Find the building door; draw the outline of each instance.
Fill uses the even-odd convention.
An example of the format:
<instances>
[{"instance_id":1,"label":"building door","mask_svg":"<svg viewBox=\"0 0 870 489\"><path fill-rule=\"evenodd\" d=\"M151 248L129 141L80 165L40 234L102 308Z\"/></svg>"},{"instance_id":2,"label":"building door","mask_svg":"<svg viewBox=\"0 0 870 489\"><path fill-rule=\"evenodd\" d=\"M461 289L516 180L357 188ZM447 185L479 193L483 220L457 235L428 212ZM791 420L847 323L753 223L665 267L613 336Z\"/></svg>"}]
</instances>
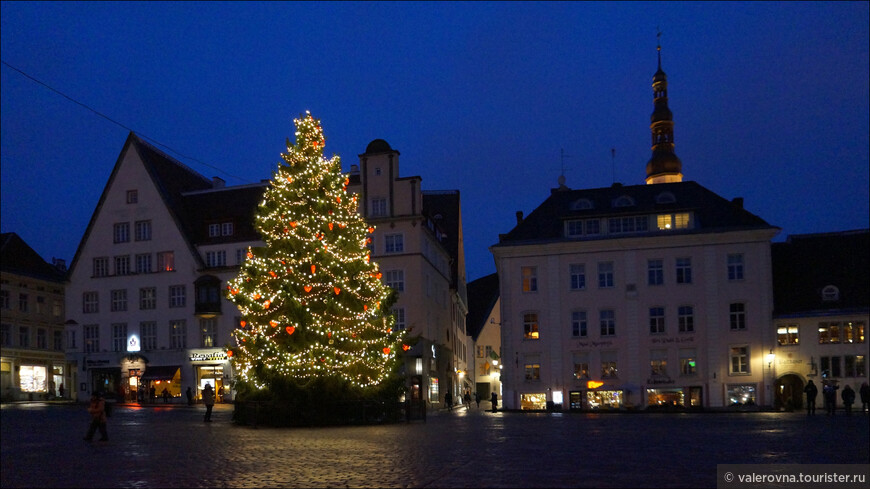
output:
<instances>
[{"instance_id":1,"label":"building door","mask_svg":"<svg viewBox=\"0 0 870 489\"><path fill-rule=\"evenodd\" d=\"M800 377L794 374L787 374L777 379L774 388L774 408L778 410L782 409L789 411L802 409L803 405L803 389L805 384Z\"/></svg>"}]
</instances>

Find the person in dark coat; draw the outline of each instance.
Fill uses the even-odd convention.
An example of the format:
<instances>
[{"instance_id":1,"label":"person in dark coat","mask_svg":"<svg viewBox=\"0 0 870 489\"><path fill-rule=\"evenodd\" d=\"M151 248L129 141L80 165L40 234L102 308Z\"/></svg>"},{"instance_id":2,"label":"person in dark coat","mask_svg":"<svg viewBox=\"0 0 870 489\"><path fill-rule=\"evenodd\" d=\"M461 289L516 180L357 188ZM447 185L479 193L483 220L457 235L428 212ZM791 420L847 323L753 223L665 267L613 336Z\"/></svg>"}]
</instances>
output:
<instances>
[{"instance_id":1,"label":"person in dark coat","mask_svg":"<svg viewBox=\"0 0 870 489\"><path fill-rule=\"evenodd\" d=\"M206 384L205 388L203 390L202 395L203 403L206 408L206 412L204 418L204 422L211 422L212 409L213 409L215 402L215 394L213 389L210 384Z\"/></svg>"},{"instance_id":2,"label":"person in dark coat","mask_svg":"<svg viewBox=\"0 0 870 489\"><path fill-rule=\"evenodd\" d=\"M186 391L187 402L189 406L193 406L194 404L193 400L193 396L191 387L188 387Z\"/></svg>"},{"instance_id":3,"label":"person in dark coat","mask_svg":"<svg viewBox=\"0 0 870 489\"><path fill-rule=\"evenodd\" d=\"M99 429L101 436L100 441L108 441L107 430L107 418L105 410L105 400L100 392L95 391L92 395L88 408L88 412L90 416L90 423L84 441L91 441L96 431Z\"/></svg>"},{"instance_id":4,"label":"person in dark coat","mask_svg":"<svg viewBox=\"0 0 870 489\"><path fill-rule=\"evenodd\" d=\"M452 410L453 402L453 398L452 393L448 391L445 395L445 404L448 410Z\"/></svg>"},{"instance_id":5,"label":"person in dark coat","mask_svg":"<svg viewBox=\"0 0 870 489\"><path fill-rule=\"evenodd\" d=\"M844 389L841 393L841 397L843 401L845 409L847 415L851 415L852 405L855 400L855 394L854 390L849 386L851 385L846 385Z\"/></svg>"},{"instance_id":6,"label":"person in dark coat","mask_svg":"<svg viewBox=\"0 0 870 489\"><path fill-rule=\"evenodd\" d=\"M833 385L830 383L826 383L823 388L823 394L826 410L829 415L834 415L836 408L836 390L838 390L838 386Z\"/></svg>"},{"instance_id":7,"label":"person in dark coat","mask_svg":"<svg viewBox=\"0 0 870 489\"><path fill-rule=\"evenodd\" d=\"M804 389L805 394L806 392L807 412L808 415L814 415L816 406L816 399L818 392L818 390L812 379L810 379Z\"/></svg>"},{"instance_id":8,"label":"person in dark coat","mask_svg":"<svg viewBox=\"0 0 870 489\"><path fill-rule=\"evenodd\" d=\"M867 382L863 382L861 386L859 391L862 404L862 413L870 411L870 387Z\"/></svg>"},{"instance_id":9,"label":"person in dark coat","mask_svg":"<svg viewBox=\"0 0 870 489\"><path fill-rule=\"evenodd\" d=\"M495 412L497 411L498 396L497 393L493 392L491 394L491 399L492 411Z\"/></svg>"}]
</instances>

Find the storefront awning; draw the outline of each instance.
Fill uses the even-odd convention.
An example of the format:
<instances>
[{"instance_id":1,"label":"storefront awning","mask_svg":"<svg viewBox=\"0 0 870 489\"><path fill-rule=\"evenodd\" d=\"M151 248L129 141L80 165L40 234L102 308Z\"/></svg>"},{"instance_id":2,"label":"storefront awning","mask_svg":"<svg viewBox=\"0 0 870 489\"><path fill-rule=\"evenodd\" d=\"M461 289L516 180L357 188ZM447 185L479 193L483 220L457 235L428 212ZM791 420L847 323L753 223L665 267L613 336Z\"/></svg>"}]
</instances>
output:
<instances>
[{"instance_id":1,"label":"storefront awning","mask_svg":"<svg viewBox=\"0 0 870 489\"><path fill-rule=\"evenodd\" d=\"M141 380L170 380L175 377L176 374L180 368L180 366L147 366L145 373L141 376Z\"/></svg>"}]
</instances>

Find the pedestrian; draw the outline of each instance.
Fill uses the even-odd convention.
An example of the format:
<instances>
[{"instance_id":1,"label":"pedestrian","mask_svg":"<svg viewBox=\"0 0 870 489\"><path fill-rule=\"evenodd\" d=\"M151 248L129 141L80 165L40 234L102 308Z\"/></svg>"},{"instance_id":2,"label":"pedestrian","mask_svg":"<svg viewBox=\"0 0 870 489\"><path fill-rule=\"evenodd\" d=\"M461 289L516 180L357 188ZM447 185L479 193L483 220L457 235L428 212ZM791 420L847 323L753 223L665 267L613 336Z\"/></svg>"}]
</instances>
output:
<instances>
[{"instance_id":1,"label":"pedestrian","mask_svg":"<svg viewBox=\"0 0 870 489\"><path fill-rule=\"evenodd\" d=\"M466 390L466 391L463 398L466 409L470 409L471 398L470 394L468 390Z\"/></svg>"},{"instance_id":2,"label":"pedestrian","mask_svg":"<svg viewBox=\"0 0 870 489\"><path fill-rule=\"evenodd\" d=\"M169 402L170 394L167 388L164 388L162 392L162 396L165 404Z\"/></svg>"},{"instance_id":3,"label":"pedestrian","mask_svg":"<svg viewBox=\"0 0 870 489\"><path fill-rule=\"evenodd\" d=\"M497 410L498 395L494 392L491 393L491 398L492 412L496 412Z\"/></svg>"},{"instance_id":4,"label":"pedestrian","mask_svg":"<svg viewBox=\"0 0 870 489\"><path fill-rule=\"evenodd\" d=\"M446 406L448 410L452 410L453 398L452 393L448 391L445 395L445 406Z\"/></svg>"},{"instance_id":5,"label":"pedestrian","mask_svg":"<svg viewBox=\"0 0 870 489\"><path fill-rule=\"evenodd\" d=\"M807 412L808 415L814 415L816 406L816 399L818 392L818 390L812 379L810 379L804 389L805 394L806 392Z\"/></svg>"},{"instance_id":6,"label":"pedestrian","mask_svg":"<svg viewBox=\"0 0 870 489\"><path fill-rule=\"evenodd\" d=\"M836 391L839 387L830 383L826 383L823 388L823 395L825 403L825 407L828 414L832 416L835 414L836 406Z\"/></svg>"},{"instance_id":7,"label":"pedestrian","mask_svg":"<svg viewBox=\"0 0 870 489\"><path fill-rule=\"evenodd\" d=\"M862 404L862 413L870 411L870 387L867 382L863 382L861 386L859 391Z\"/></svg>"},{"instance_id":8,"label":"pedestrian","mask_svg":"<svg viewBox=\"0 0 870 489\"><path fill-rule=\"evenodd\" d=\"M476 404L477 408L479 409L480 402L481 400L479 392L475 392L474 397Z\"/></svg>"},{"instance_id":9,"label":"pedestrian","mask_svg":"<svg viewBox=\"0 0 870 489\"><path fill-rule=\"evenodd\" d=\"M186 394L188 405L191 406L194 404L193 401L193 396L192 392L191 387L187 387Z\"/></svg>"},{"instance_id":10,"label":"pedestrian","mask_svg":"<svg viewBox=\"0 0 870 489\"><path fill-rule=\"evenodd\" d=\"M102 437L98 441L108 441L107 430L107 419L105 409L105 400L99 390L92 393L88 408L88 412L90 416L90 424L86 435L84 438L85 441L91 441L98 428Z\"/></svg>"},{"instance_id":11,"label":"pedestrian","mask_svg":"<svg viewBox=\"0 0 870 489\"><path fill-rule=\"evenodd\" d=\"M215 395L213 390L210 384L206 384L205 388L203 389L202 396L203 402L206 408L206 412L204 418L204 422L211 422L211 416L213 407L215 403Z\"/></svg>"},{"instance_id":12,"label":"pedestrian","mask_svg":"<svg viewBox=\"0 0 870 489\"><path fill-rule=\"evenodd\" d=\"M845 410L847 415L851 415L852 405L855 400L855 393L853 389L847 384L844 389L841 393L841 397L845 406Z\"/></svg>"},{"instance_id":13,"label":"pedestrian","mask_svg":"<svg viewBox=\"0 0 870 489\"><path fill-rule=\"evenodd\" d=\"M59 396L60 398L64 398L65 389L63 383L61 383L59 387Z\"/></svg>"},{"instance_id":14,"label":"pedestrian","mask_svg":"<svg viewBox=\"0 0 870 489\"><path fill-rule=\"evenodd\" d=\"M222 403L223 401L224 392L224 388L222 384L218 389L217 394L217 402Z\"/></svg>"},{"instance_id":15,"label":"pedestrian","mask_svg":"<svg viewBox=\"0 0 870 489\"><path fill-rule=\"evenodd\" d=\"M150 387L149 394L149 398L151 403L152 403L156 402L156 389L153 385Z\"/></svg>"}]
</instances>

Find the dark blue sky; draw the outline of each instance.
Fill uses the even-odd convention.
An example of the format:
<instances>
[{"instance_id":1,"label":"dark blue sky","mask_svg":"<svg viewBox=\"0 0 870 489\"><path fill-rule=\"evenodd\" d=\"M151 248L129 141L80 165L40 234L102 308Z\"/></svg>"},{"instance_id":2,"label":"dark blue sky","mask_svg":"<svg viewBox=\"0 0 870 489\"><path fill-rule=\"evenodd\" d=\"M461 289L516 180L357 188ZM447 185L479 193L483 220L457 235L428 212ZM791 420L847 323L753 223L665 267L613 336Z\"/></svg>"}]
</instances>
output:
<instances>
[{"instance_id":1,"label":"dark blue sky","mask_svg":"<svg viewBox=\"0 0 870 489\"><path fill-rule=\"evenodd\" d=\"M308 110L324 124L327 156L338 153L347 171L372 139L383 138L401 153L401 174L422 176L424 190L461 190L468 280L496 271L488 247L514 226L516 210L528 214L548 196L561 172L560 150L564 149L567 186L579 188L642 184L650 151L651 80L656 68L656 32L662 29L662 58L675 124L676 152L683 162L683 175L728 199L744 196L746 208L783 230L777 241L789 235L870 227L870 108L868 2L665 2L279 3L137 3L3 2L0 6L2 60L157 143L171 147L167 152L207 177L220 176L231 186L270 178L288 137L293 138L293 118ZM0 67L2 153L2 232L16 231L41 255L71 260L129 131L4 66Z\"/></svg>"}]
</instances>

